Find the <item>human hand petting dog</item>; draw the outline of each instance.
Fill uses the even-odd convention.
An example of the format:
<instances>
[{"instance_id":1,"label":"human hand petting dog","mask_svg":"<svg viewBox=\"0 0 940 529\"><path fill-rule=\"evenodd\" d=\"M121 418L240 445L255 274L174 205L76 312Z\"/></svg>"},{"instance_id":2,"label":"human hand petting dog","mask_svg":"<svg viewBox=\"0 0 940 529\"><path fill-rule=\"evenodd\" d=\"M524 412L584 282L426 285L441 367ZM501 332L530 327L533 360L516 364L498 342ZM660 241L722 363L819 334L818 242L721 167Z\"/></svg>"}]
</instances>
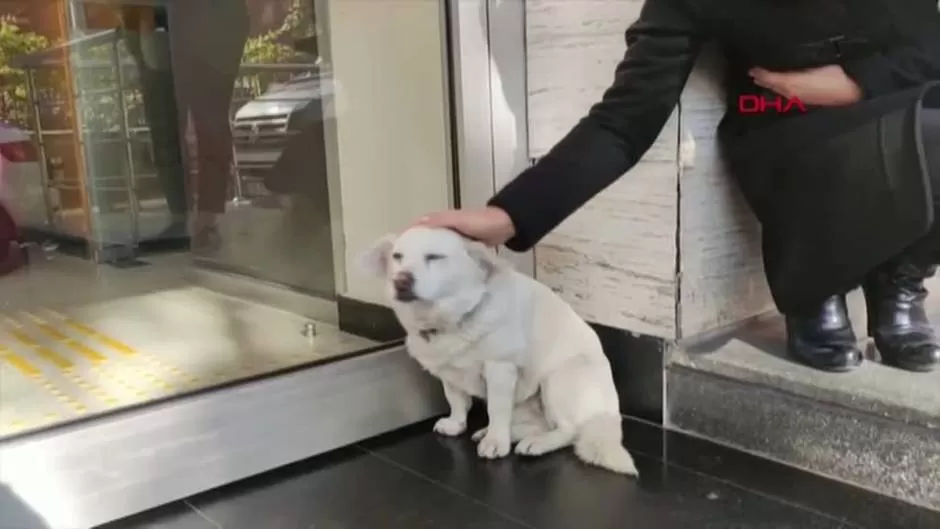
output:
<instances>
[{"instance_id":1,"label":"human hand petting dog","mask_svg":"<svg viewBox=\"0 0 940 529\"><path fill-rule=\"evenodd\" d=\"M828 107L849 105L862 100L864 95L858 84L848 76L842 67L834 64L805 70L788 72L776 72L758 67L749 70L749 74L757 85L773 91L782 96L790 99L797 98L804 104Z\"/></svg>"},{"instance_id":2,"label":"human hand petting dog","mask_svg":"<svg viewBox=\"0 0 940 529\"><path fill-rule=\"evenodd\" d=\"M490 206L481 208L439 211L425 216L419 219L415 224L429 227L446 228L452 229L469 238L477 240L491 247L495 247L503 244L515 235L515 228L512 220L504 210Z\"/></svg>"}]
</instances>

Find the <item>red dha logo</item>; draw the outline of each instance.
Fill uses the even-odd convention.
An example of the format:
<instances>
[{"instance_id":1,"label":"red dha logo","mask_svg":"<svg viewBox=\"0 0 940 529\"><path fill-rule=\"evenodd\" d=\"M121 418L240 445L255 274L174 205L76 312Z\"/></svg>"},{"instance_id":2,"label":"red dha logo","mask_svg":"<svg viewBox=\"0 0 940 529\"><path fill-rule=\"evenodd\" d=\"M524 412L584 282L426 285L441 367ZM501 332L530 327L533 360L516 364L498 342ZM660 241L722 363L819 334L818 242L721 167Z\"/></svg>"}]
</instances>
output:
<instances>
[{"instance_id":1,"label":"red dha logo","mask_svg":"<svg viewBox=\"0 0 940 529\"><path fill-rule=\"evenodd\" d=\"M770 109L776 110L777 113L784 113L789 112L795 108L802 112L807 112L806 106L797 98L785 98L778 96L773 99L769 99L763 96L745 94L738 97L738 111L742 114L758 114L765 113Z\"/></svg>"}]
</instances>

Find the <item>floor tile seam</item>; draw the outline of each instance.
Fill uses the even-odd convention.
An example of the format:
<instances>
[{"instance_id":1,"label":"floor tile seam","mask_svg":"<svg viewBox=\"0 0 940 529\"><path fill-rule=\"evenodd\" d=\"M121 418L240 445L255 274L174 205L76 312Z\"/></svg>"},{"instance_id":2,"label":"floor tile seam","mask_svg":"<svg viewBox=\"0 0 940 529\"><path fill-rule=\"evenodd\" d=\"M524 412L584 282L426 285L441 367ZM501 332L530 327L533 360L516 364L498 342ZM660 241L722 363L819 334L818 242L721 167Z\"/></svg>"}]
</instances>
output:
<instances>
[{"instance_id":1,"label":"floor tile seam","mask_svg":"<svg viewBox=\"0 0 940 529\"><path fill-rule=\"evenodd\" d=\"M631 454L648 458L670 467L687 472L699 477L710 479L735 489L748 492L781 505L797 509L803 512L817 516L840 523L839 529L866 529L865 527L854 524L841 517L803 505L769 493L763 492L695 468L669 461L668 454L655 455L645 451L627 448ZM357 444L356 448L389 464L403 470L435 485L483 506L490 510L526 527L533 527L527 523L497 509L463 492L424 474L420 471L378 452ZM710 442L708 439L675 430L669 430L661 427L664 435L663 452L666 448L666 435L677 434L695 440ZM783 465L812 477L827 479L829 478L788 465ZM740 450L719 444L718 446L731 449L750 457L762 457ZM767 458L761 458L771 462L782 465L784 464ZM637 420L628 416L628 420Z\"/></svg>"},{"instance_id":2,"label":"floor tile seam","mask_svg":"<svg viewBox=\"0 0 940 529\"><path fill-rule=\"evenodd\" d=\"M462 491L430 477L417 470L410 467L399 462L394 459L359 445L355 446L366 454L379 460L384 464L397 468L419 479L445 491L470 502L475 505L479 506L492 513L523 528L530 529L538 529L537 527L508 513L496 508L489 504Z\"/></svg>"},{"instance_id":3,"label":"floor tile seam","mask_svg":"<svg viewBox=\"0 0 940 529\"><path fill-rule=\"evenodd\" d=\"M839 529L869 529L850 522L843 517L837 516L811 507L805 506L793 501L765 492L750 487L709 473L680 464L673 463L665 460L661 462L667 466L687 472L696 476L706 478L722 484L729 487L755 495L759 497L790 508L794 508L800 511L840 523ZM823 477L809 472L805 472L808 476L819 477Z\"/></svg>"},{"instance_id":4,"label":"floor tile seam","mask_svg":"<svg viewBox=\"0 0 940 529\"><path fill-rule=\"evenodd\" d=\"M762 454L753 450L741 448L730 444L716 441L697 433L680 430L670 430L670 434L677 434L698 441L713 444L721 448L729 450L768 462L814 478L820 479L856 489L870 495L896 502L902 506L921 510L933 513L940 511L934 507L890 496L879 491L838 477L807 469L766 454ZM673 467L707 476L719 481L735 484L734 482L722 477L675 462L667 462ZM808 507L803 507L796 503L796 507L831 518L838 519L839 517ZM785 503L793 503L780 497L754 489L754 493L769 497ZM866 529L866 528L845 520L848 529ZM735 485L740 488L744 486Z\"/></svg>"},{"instance_id":5,"label":"floor tile seam","mask_svg":"<svg viewBox=\"0 0 940 529\"><path fill-rule=\"evenodd\" d=\"M759 491L737 483L715 476L703 471L672 463L659 458L636 451L631 452L649 457L665 465L697 476L715 481L729 487L749 493L783 506L795 509L802 512L838 523L838 529L870 529L865 527L854 524L843 518L810 508L774 495ZM491 506L488 504L446 484L432 478L387 456L357 445L362 450L368 454L377 458L388 464L392 465L459 496L465 498L525 527L537 529L530 524Z\"/></svg>"},{"instance_id":6,"label":"floor tile seam","mask_svg":"<svg viewBox=\"0 0 940 529\"><path fill-rule=\"evenodd\" d=\"M189 498L183 501L187 506L199 516L211 524L218 529L224 529L223 525L210 517L210 516L194 505Z\"/></svg>"}]
</instances>

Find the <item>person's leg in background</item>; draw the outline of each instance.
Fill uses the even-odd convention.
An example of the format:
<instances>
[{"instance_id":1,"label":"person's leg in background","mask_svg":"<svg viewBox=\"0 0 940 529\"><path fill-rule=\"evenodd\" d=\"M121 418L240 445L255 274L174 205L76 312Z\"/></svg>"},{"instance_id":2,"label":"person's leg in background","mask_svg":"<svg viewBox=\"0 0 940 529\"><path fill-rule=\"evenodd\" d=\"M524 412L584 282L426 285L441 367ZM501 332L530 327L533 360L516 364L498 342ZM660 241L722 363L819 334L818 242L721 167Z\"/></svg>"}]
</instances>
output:
<instances>
[{"instance_id":1,"label":"person's leg in background","mask_svg":"<svg viewBox=\"0 0 940 529\"><path fill-rule=\"evenodd\" d=\"M197 222L193 237L199 237L201 230L214 228L217 217L224 213L232 178L233 142L230 122L231 102L241 56L240 52L237 58L229 57L215 64L212 71L203 70L196 81L202 89L190 94L193 124L197 142L198 174L196 182L197 204Z\"/></svg>"},{"instance_id":2,"label":"person's leg in background","mask_svg":"<svg viewBox=\"0 0 940 529\"><path fill-rule=\"evenodd\" d=\"M171 225L155 239L186 237L188 204L185 167L183 162L180 117L187 115L176 99L173 71L170 62L170 53L166 9L161 7L154 8L129 6L123 9L122 14L125 45L137 65L145 117L150 131L154 164L161 189L164 195L171 218Z\"/></svg>"},{"instance_id":3,"label":"person's leg in background","mask_svg":"<svg viewBox=\"0 0 940 529\"><path fill-rule=\"evenodd\" d=\"M869 333L874 339L884 363L912 371L926 372L940 367L940 347L932 325L927 316L924 305L928 292L924 285L925 280L933 276L940 261L940 220L935 219L933 231L901 255L872 272L863 285L867 304L869 323ZM940 215L940 108L926 110L923 114L922 129L928 169L933 189L935 209Z\"/></svg>"},{"instance_id":4,"label":"person's leg in background","mask_svg":"<svg viewBox=\"0 0 940 529\"><path fill-rule=\"evenodd\" d=\"M196 173L193 186L196 196L196 210L191 231L194 249L210 249L218 243L217 224L219 216L224 213L232 174L233 143L230 120L231 103L248 32L248 13L243 0L218 0L176 5L171 23L174 46L174 63L177 85L177 98L183 100L190 113L196 138Z\"/></svg>"}]
</instances>

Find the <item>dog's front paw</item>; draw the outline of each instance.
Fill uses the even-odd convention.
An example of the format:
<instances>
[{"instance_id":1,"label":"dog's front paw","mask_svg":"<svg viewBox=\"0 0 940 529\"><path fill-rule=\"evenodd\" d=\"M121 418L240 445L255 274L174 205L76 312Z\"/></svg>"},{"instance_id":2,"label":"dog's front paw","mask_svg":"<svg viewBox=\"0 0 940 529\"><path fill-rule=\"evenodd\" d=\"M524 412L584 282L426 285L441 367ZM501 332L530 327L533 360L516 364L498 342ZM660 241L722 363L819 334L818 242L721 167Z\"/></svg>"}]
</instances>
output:
<instances>
[{"instance_id":1,"label":"dog's front paw","mask_svg":"<svg viewBox=\"0 0 940 529\"><path fill-rule=\"evenodd\" d=\"M435 424L433 430L437 433L446 436L457 436L465 432L466 428L466 422L449 417L445 417L438 420Z\"/></svg>"},{"instance_id":2,"label":"dog's front paw","mask_svg":"<svg viewBox=\"0 0 940 529\"><path fill-rule=\"evenodd\" d=\"M504 457L510 453L511 447L511 440L509 434L501 435L488 432L481 439L478 444L478 454L481 458L488 459L496 459Z\"/></svg>"}]
</instances>

